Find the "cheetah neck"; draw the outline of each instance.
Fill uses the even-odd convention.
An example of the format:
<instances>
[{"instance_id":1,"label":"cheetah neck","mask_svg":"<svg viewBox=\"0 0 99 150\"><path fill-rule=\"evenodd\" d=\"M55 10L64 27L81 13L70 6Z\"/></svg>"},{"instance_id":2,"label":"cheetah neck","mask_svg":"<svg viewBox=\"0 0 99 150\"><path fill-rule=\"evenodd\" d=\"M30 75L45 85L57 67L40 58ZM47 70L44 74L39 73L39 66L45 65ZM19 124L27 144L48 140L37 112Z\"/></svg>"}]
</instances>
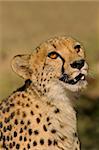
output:
<instances>
[{"instance_id":1,"label":"cheetah neck","mask_svg":"<svg viewBox=\"0 0 99 150\"><path fill-rule=\"evenodd\" d=\"M60 125L64 126L64 129L60 131L62 132L60 133L64 138L67 134L67 137L69 140L71 144L67 146L71 147L72 146L69 146L73 144L71 143L74 139L74 133L77 133L76 118L76 113L73 107L72 101L73 97L70 95L69 91L68 91L61 86L59 82L58 84L57 81L50 84L52 85L49 85L49 92L47 94L48 99L51 103L53 105L60 110L60 113L58 114L59 116L58 115L57 120L62 124ZM54 125L57 127L57 124Z\"/></svg>"},{"instance_id":2,"label":"cheetah neck","mask_svg":"<svg viewBox=\"0 0 99 150\"><path fill-rule=\"evenodd\" d=\"M34 95L34 91L37 96L39 100L43 102L44 107L43 109L46 114L52 118L51 126L50 127L51 129L55 129L57 130L57 134L55 135L55 139L59 140L60 141L62 139L68 139L65 144L68 150L72 150L73 148L74 143L75 139L75 135L77 135L76 116L75 110L74 110L72 102L72 97L68 91L60 84L61 83L56 81L54 82L49 82L49 84L47 84L46 89L47 92L43 95L43 93L41 96L41 91L39 92L36 86L35 86L31 84L30 88L29 89ZM55 115L55 110L59 110L59 113L56 113Z\"/></svg>"},{"instance_id":3,"label":"cheetah neck","mask_svg":"<svg viewBox=\"0 0 99 150\"><path fill-rule=\"evenodd\" d=\"M65 133L66 135L68 134L70 138L73 138L73 133L77 132L76 131L76 115L75 111L73 107L72 99L74 99L72 95L72 93L71 93L62 86L59 82L55 81L53 82L49 82L49 84L47 84L46 89L47 92L43 95L41 95L41 91L38 91L37 87L32 85L32 90L33 90L37 93L40 98L40 100L42 99L44 101L51 104L51 105L57 107L55 108L59 108L62 113L61 113L59 118L58 118L62 124L66 124L67 125L66 130L63 134ZM67 132L69 133L66 133Z\"/></svg>"},{"instance_id":4,"label":"cheetah neck","mask_svg":"<svg viewBox=\"0 0 99 150\"><path fill-rule=\"evenodd\" d=\"M74 129L75 128L77 127L75 126L76 122L76 118L75 114L76 114L74 109L73 106L74 95L66 89L59 83L56 81L54 82L49 85L49 89L47 95L46 95L51 103L52 103L62 110L62 112L68 116L70 118L72 118L72 122L74 122L74 127L75 125Z\"/></svg>"},{"instance_id":5,"label":"cheetah neck","mask_svg":"<svg viewBox=\"0 0 99 150\"><path fill-rule=\"evenodd\" d=\"M46 84L48 85L44 86L46 87L44 88L41 87L37 84L32 83L29 87L28 89L31 91L35 91L36 94L41 98L41 97L46 99L50 102L57 105L63 104L65 108L66 106L68 109L68 107L72 108L73 112L75 112L73 108L73 102L75 98L75 97L74 93L69 91L68 89L64 88L65 87L56 80L53 81ZM45 90L46 92L43 91Z\"/></svg>"}]
</instances>

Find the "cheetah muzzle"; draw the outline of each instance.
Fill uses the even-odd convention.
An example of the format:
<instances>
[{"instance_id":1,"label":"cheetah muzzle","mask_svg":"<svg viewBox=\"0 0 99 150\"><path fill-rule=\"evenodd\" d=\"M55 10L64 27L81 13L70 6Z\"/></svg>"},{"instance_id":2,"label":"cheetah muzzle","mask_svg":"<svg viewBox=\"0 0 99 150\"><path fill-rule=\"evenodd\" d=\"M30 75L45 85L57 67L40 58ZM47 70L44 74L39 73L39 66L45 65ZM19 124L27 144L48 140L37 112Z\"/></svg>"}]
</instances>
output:
<instances>
[{"instance_id":1,"label":"cheetah muzzle","mask_svg":"<svg viewBox=\"0 0 99 150\"><path fill-rule=\"evenodd\" d=\"M70 79L69 78L67 74L63 74L61 78L58 80L60 80L66 83L73 85L80 81L84 81L85 79L85 75L80 73L80 74L73 79L68 80Z\"/></svg>"}]
</instances>

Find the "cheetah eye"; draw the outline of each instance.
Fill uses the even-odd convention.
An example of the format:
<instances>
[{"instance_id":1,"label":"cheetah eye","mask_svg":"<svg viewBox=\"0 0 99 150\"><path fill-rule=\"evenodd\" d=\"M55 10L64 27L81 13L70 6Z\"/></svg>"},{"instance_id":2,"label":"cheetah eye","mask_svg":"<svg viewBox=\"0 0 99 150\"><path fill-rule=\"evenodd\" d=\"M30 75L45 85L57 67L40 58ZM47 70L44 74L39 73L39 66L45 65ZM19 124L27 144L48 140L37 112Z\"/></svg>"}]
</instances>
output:
<instances>
[{"instance_id":1,"label":"cheetah eye","mask_svg":"<svg viewBox=\"0 0 99 150\"><path fill-rule=\"evenodd\" d=\"M80 51L81 46L79 45L75 45L74 48L77 52L78 54Z\"/></svg>"},{"instance_id":2,"label":"cheetah eye","mask_svg":"<svg viewBox=\"0 0 99 150\"><path fill-rule=\"evenodd\" d=\"M53 51L52 53L51 51L48 55L48 57L52 59L56 59L59 55L58 53Z\"/></svg>"}]
</instances>

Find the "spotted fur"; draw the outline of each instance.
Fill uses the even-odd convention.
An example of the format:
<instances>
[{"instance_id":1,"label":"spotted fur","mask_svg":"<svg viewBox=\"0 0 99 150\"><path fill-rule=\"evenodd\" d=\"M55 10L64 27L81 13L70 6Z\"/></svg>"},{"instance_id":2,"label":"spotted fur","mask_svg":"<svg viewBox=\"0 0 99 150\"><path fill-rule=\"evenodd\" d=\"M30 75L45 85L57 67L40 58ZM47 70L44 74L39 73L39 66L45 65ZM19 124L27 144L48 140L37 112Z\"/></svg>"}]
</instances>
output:
<instances>
[{"instance_id":1,"label":"spotted fur","mask_svg":"<svg viewBox=\"0 0 99 150\"><path fill-rule=\"evenodd\" d=\"M86 86L86 80L82 80L82 75L78 82L78 74L82 74L86 76L88 67L86 62L81 69L72 68L70 64L73 64L74 61L82 59L85 59L84 52L83 48L79 46L75 48L75 45L79 44L77 41L71 38L67 38L65 37L60 37L51 39L43 43L38 47L36 49L32 54L26 55L18 55L13 58L12 63L12 67L15 72L26 80L25 85L14 92L5 100L1 101L0 108L0 148L3 150L18 150L16 149L25 150L29 150L27 149L34 150L80 150L80 146L77 134L76 120L76 116L75 111L73 107L72 100L74 97L73 93L80 90ZM77 83L71 84L67 81L72 81L77 75ZM66 79L60 80L65 73L64 78L69 77Z\"/></svg>"}]
</instances>

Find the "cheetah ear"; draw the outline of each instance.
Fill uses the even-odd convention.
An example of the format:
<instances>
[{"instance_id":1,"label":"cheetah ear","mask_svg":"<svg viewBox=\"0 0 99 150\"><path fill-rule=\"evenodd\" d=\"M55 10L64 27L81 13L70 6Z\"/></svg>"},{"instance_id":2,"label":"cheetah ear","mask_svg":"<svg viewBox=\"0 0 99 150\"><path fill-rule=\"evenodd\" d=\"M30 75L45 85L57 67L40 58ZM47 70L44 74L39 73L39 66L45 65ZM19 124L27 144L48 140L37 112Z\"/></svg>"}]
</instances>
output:
<instances>
[{"instance_id":1,"label":"cheetah ear","mask_svg":"<svg viewBox=\"0 0 99 150\"><path fill-rule=\"evenodd\" d=\"M30 68L29 62L31 55L19 55L15 56L12 60L11 66L12 66L13 71L17 73L17 74L25 79L30 79L31 78L32 70Z\"/></svg>"}]
</instances>

